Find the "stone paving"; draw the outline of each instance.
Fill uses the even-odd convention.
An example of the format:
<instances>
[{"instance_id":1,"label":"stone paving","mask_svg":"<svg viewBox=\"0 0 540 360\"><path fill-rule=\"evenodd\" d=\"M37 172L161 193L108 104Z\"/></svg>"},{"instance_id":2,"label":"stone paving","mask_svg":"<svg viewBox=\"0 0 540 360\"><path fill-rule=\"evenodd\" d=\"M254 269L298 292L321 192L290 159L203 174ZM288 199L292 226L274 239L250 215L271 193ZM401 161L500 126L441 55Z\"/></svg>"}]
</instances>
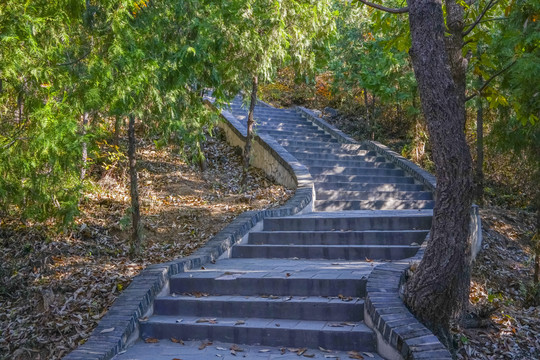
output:
<instances>
[{"instance_id":1,"label":"stone paving","mask_svg":"<svg viewBox=\"0 0 540 360\"><path fill-rule=\"evenodd\" d=\"M315 212L281 218L265 218L262 229L250 233L247 239L233 248L232 257L172 276L168 293L156 298L151 316L140 319L140 336L138 341L114 359L204 359L245 357L251 359L282 359L303 357L326 358L348 358L350 354L377 359L375 333L363 323L367 277L377 265L413 256L419 249L431 225L433 201L431 193L420 183L368 148L354 144L343 144L294 111L256 106L257 133L269 135L307 167L315 181ZM247 113L236 100L227 110L240 121L245 121ZM171 342L170 338L181 339L186 345ZM232 343L244 350L231 352ZM300 354L291 351L299 348L309 348ZM211 341L212 345L200 346ZM158 343L144 343L149 340Z\"/></svg>"},{"instance_id":2,"label":"stone paving","mask_svg":"<svg viewBox=\"0 0 540 360\"><path fill-rule=\"evenodd\" d=\"M330 359L350 359L350 355L356 356L360 355L366 359L379 360L383 359L377 353L371 352L350 353L342 351L320 350L319 348L306 350L298 348L284 348L272 347L239 345L230 343L214 342L210 345L208 341L187 341L182 345L173 342L169 340L163 340L158 343L148 344L140 342L131 347L128 351L122 353L116 356L114 360L144 360L148 359L161 360L171 360L176 359L189 360L212 359L235 360L242 358L253 360L270 360L274 359L287 360L297 360L301 358ZM242 350L236 350L232 353L230 348Z\"/></svg>"}]
</instances>

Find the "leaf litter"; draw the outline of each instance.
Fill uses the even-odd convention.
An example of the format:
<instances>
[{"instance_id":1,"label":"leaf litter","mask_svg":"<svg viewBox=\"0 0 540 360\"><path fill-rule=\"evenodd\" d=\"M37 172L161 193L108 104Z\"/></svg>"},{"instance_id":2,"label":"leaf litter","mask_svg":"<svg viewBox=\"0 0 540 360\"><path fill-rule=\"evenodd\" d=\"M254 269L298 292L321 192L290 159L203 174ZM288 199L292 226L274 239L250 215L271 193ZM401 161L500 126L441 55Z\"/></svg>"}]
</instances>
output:
<instances>
[{"instance_id":1,"label":"leaf litter","mask_svg":"<svg viewBox=\"0 0 540 360\"><path fill-rule=\"evenodd\" d=\"M473 265L471 280L470 303L466 319L460 324L455 324L453 329L458 349L456 355L458 359L473 359L483 360L500 359L505 360L540 359L540 286L532 284L533 274L533 251L530 241L534 234L535 214L521 210L511 210L487 205L481 212L483 229L483 248Z\"/></svg>"},{"instance_id":2,"label":"leaf litter","mask_svg":"<svg viewBox=\"0 0 540 360\"><path fill-rule=\"evenodd\" d=\"M85 194L80 206L81 213L73 227L60 229L52 222L34 223L4 216L0 217L0 344L2 355L10 359L60 359L85 342L115 300L141 270L150 265L188 256L204 244L243 211L280 207L292 195L292 191L271 182L259 170L250 170L246 192L240 193L242 160L235 150L227 145L218 135L203 144L208 166L206 170L187 164L173 147L157 149L152 141L139 140L137 153L139 169L140 197L145 236L141 256L130 256L129 251L129 182L126 159L120 159L106 170L104 164L93 163L88 172L92 187ZM125 147L125 139L121 139L121 147ZM203 293L192 296L207 296Z\"/></svg>"}]
</instances>

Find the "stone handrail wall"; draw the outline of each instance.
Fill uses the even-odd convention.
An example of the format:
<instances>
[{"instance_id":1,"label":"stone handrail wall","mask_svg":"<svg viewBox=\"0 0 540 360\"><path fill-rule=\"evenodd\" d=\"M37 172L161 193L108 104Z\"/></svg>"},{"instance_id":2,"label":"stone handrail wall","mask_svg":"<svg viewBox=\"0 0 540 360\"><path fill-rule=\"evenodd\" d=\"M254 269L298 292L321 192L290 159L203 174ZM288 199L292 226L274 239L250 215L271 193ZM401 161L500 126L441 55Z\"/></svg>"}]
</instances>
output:
<instances>
[{"instance_id":1,"label":"stone handrail wall","mask_svg":"<svg viewBox=\"0 0 540 360\"><path fill-rule=\"evenodd\" d=\"M422 259L429 236L429 233L420 249L414 257L377 266L369 276L367 283L367 293L364 310L366 324L376 331L379 354L389 359L434 359L449 360L453 358L450 353L432 332L417 320L404 304L400 295L400 291L405 281L405 274L413 262L418 262ZM365 141L359 142L351 138L325 121L308 109L297 106L296 111L301 114L317 126L333 136L341 143L349 143L362 145L382 156L410 175L419 183L434 194L436 189L436 180L434 176L390 149L384 145L374 141ZM469 235L471 246L472 260L481 249L482 237L481 220L477 204L471 207L471 217Z\"/></svg>"},{"instance_id":2,"label":"stone handrail wall","mask_svg":"<svg viewBox=\"0 0 540 360\"><path fill-rule=\"evenodd\" d=\"M217 259L228 252L232 246L240 241L254 226L265 218L288 216L312 209L314 191L313 182L307 169L270 137L259 136L255 138L253 149L253 162L261 167L267 174L286 186L296 189L294 196L284 205L276 209L244 212L192 255L165 263L152 265L143 270L119 296L86 342L63 358L67 360L109 360L139 337L139 319L151 313L154 299L161 293L168 290L169 277L200 267ZM223 122L219 125L224 130L229 143L238 146L245 144L245 127L228 113L223 112Z\"/></svg>"}]
</instances>

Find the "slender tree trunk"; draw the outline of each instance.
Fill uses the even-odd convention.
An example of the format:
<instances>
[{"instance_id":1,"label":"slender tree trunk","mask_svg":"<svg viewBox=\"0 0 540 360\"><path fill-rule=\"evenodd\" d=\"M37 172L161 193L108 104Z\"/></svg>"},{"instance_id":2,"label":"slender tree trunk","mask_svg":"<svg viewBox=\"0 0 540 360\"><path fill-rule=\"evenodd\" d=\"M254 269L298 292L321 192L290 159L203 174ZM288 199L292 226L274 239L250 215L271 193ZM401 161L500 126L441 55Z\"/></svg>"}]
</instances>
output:
<instances>
[{"instance_id":1,"label":"slender tree trunk","mask_svg":"<svg viewBox=\"0 0 540 360\"><path fill-rule=\"evenodd\" d=\"M82 145L82 162L81 166L80 179L81 181L85 179L87 162L87 144L86 140L83 140ZM88 112L84 112L82 122L82 126L81 137L85 137L87 132L88 120L89 116Z\"/></svg>"},{"instance_id":2,"label":"slender tree trunk","mask_svg":"<svg viewBox=\"0 0 540 360\"><path fill-rule=\"evenodd\" d=\"M535 251L534 264L534 276L533 280L535 284L540 283L540 191L537 191L536 200L537 205L536 216L536 232L534 238L533 246Z\"/></svg>"},{"instance_id":3,"label":"slender tree trunk","mask_svg":"<svg viewBox=\"0 0 540 360\"><path fill-rule=\"evenodd\" d=\"M410 308L423 323L434 331L444 343L450 347L449 326L451 318L461 312L468 300L470 276L470 249L468 241L469 217L472 200L472 161L464 132L465 105L460 96L449 67L449 58L445 45L445 30L441 0L408 0L409 8L409 18L412 42L410 53L418 85L423 112L427 123L437 178L436 201L430 238L422 260L414 274L406 285L404 296L406 302Z\"/></svg>"},{"instance_id":4,"label":"slender tree trunk","mask_svg":"<svg viewBox=\"0 0 540 360\"><path fill-rule=\"evenodd\" d=\"M243 156L244 157L243 166L242 187L247 183L247 178L250 162L251 149L252 145L253 138L254 116L254 110L256 103L257 99L258 83L258 76L254 75L252 82L252 89L250 101L250 104L247 122L247 130L246 143Z\"/></svg>"},{"instance_id":5,"label":"slender tree trunk","mask_svg":"<svg viewBox=\"0 0 540 360\"><path fill-rule=\"evenodd\" d=\"M536 218L536 229L535 234L533 240L533 247L535 250L534 276L533 280L535 284L540 283L540 191L537 187L535 196ZM540 181L540 146L536 146L532 153L535 157L535 171L533 175L533 180L538 184Z\"/></svg>"},{"instance_id":6,"label":"slender tree trunk","mask_svg":"<svg viewBox=\"0 0 540 360\"><path fill-rule=\"evenodd\" d=\"M21 89L18 94L17 97L17 112L18 124L21 124L23 120L24 105L23 94L23 90Z\"/></svg>"},{"instance_id":7,"label":"slender tree trunk","mask_svg":"<svg viewBox=\"0 0 540 360\"><path fill-rule=\"evenodd\" d=\"M132 219L132 238L131 249L132 253L139 254L142 240L142 228L141 224L139 200L137 171L136 166L136 143L134 126L135 128L135 120L134 115L129 115L128 134L128 156L129 162L130 184L131 205Z\"/></svg>"},{"instance_id":8,"label":"slender tree trunk","mask_svg":"<svg viewBox=\"0 0 540 360\"><path fill-rule=\"evenodd\" d=\"M364 96L364 100L366 116L366 121L368 128L368 132L371 128L371 124L369 107L368 94L367 89L365 89L363 90Z\"/></svg>"},{"instance_id":9,"label":"slender tree trunk","mask_svg":"<svg viewBox=\"0 0 540 360\"><path fill-rule=\"evenodd\" d=\"M371 136L371 140L375 140L375 131L376 123L375 108L376 100L374 95L372 94L371 113L371 118L372 116L371 123L371 129L372 127Z\"/></svg>"},{"instance_id":10,"label":"slender tree trunk","mask_svg":"<svg viewBox=\"0 0 540 360\"><path fill-rule=\"evenodd\" d=\"M121 117L117 115L115 118L114 129L114 137L113 141L114 145L118 146L119 142L120 135L122 124L122 117Z\"/></svg>"},{"instance_id":11,"label":"slender tree trunk","mask_svg":"<svg viewBox=\"0 0 540 360\"><path fill-rule=\"evenodd\" d=\"M484 175L483 170L484 157L483 142L483 106L482 101L480 97L476 100L477 110L477 144L476 142L477 150L477 158L475 176L475 196L476 202L480 205L484 204L483 203Z\"/></svg>"}]
</instances>

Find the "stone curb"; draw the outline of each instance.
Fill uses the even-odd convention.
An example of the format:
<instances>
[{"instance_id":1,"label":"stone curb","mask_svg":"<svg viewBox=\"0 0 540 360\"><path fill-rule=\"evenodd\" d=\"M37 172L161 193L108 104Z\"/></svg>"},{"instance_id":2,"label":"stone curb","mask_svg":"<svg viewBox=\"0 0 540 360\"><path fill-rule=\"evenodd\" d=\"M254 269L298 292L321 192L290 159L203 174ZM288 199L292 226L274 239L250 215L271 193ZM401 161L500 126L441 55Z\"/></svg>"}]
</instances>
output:
<instances>
[{"instance_id":1,"label":"stone curb","mask_svg":"<svg viewBox=\"0 0 540 360\"><path fill-rule=\"evenodd\" d=\"M420 249L414 257L377 266L368 277L366 289L365 308L365 317L367 325L376 331L379 351L384 356L394 359L399 358L408 359L435 359L448 360L452 359L451 354L433 333L416 319L404 304L400 294L400 289L405 280L405 274L412 262L420 261L423 256L427 242L427 236ZM339 142L365 145L407 172L431 191L435 192L436 184L434 176L378 142L372 141L359 142L351 138L322 119L308 109L297 106L296 111L303 115L316 125L335 137ZM389 345L391 349L387 350Z\"/></svg>"},{"instance_id":2,"label":"stone curb","mask_svg":"<svg viewBox=\"0 0 540 360\"><path fill-rule=\"evenodd\" d=\"M295 111L305 117L310 121L323 130L333 136L341 143L360 144L359 142L345 134L345 133L331 125L325 121L320 117L312 111L304 107L300 106L295 106Z\"/></svg>"},{"instance_id":3,"label":"stone curb","mask_svg":"<svg viewBox=\"0 0 540 360\"><path fill-rule=\"evenodd\" d=\"M276 209L257 211L249 211L240 215L202 247L190 256L165 263L152 265L143 270L120 295L92 333L88 340L63 358L65 360L108 360L115 356L135 338L139 335L139 319L151 311L153 302L157 295L168 287L169 277L204 265L217 259L226 252L255 226L259 222L268 217L278 217L294 215L309 206L314 199L314 191L313 182L307 169L273 139L265 136L256 136L256 141L262 146L281 164L285 167L296 180L298 186L293 197L283 206ZM227 125L236 133L245 139L245 127L228 113L223 116Z\"/></svg>"}]
</instances>

